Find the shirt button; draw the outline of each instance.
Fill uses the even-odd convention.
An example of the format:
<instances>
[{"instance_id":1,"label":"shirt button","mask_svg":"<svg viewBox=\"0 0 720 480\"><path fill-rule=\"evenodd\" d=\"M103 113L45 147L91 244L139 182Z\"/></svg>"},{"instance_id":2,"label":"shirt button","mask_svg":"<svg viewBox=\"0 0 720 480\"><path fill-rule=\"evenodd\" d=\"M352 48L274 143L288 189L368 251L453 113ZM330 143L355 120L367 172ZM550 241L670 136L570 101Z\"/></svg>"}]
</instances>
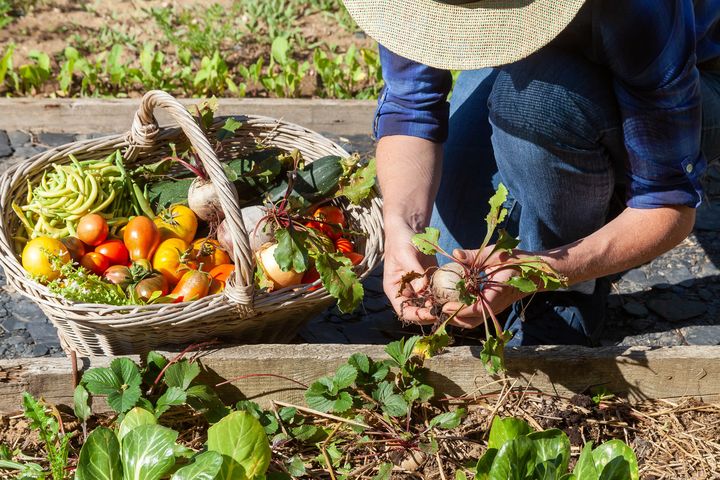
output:
<instances>
[{"instance_id":1,"label":"shirt button","mask_svg":"<svg viewBox=\"0 0 720 480\"><path fill-rule=\"evenodd\" d=\"M688 164L685 168L686 172L688 173L692 173L694 169L693 165L692 164Z\"/></svg>"}]
</instances>

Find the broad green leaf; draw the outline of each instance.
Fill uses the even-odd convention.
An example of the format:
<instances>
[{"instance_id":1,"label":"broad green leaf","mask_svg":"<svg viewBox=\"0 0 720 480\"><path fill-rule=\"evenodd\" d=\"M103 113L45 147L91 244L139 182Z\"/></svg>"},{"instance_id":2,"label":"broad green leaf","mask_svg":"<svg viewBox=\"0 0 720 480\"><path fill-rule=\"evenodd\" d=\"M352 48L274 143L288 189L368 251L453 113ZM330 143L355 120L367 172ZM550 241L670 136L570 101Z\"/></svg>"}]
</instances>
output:
<instances>
[{"instance_id":1,"label":"broad green leaf","mask_svg":"<svg viewBox=\"0 0 720 480\"><path fill-rule=\"evenodd\" d=\"M560 471L555 462L551 461L544 461L546 462L537 463L535 468L535 472L533 480L558 480L561 474L561 469Z\"/></svg>"},{"instance_id":2,"label":"broad green leaf","mask_svg":"<svg viewBox=\"0 0 720 480\"><path fill-rule=\"evenodd\" d=\"M163 378L165 383L170 387L177 387L183 390L187 390L191 383L200 373L200 365L196 362L190 363L188 360L184 359L167 368Z\"/></svg>"},{"instance_id":3,"label":"broad green leaf","mask_svg":"<svg viewBox=\"0 0 720 480\"><path fill-rule=\"evenodd\" d=\"M402 396L398 394L389 395L383 399L381 405L384 412L391 416L397 417L401 417L407 415L409 408L408 404Z\"/></svg>"},{"instance_id":4,"label":"broad green leaf","mask_svg":"<svg viewBox=\"0 0 720 480\"><path fill-rule=\"evenodd\" d=\"M288 38L283 36L277 36L273 41L271 47L271 53L272 57L278 64L282 65L286 65L288 62L288 53L290 48Z\"/></svg>"},{"instance_id":5,"label":"broad green leaf","mask_svg":"<svg viewBox=\"0 0 720 480\"><path fill-rule=\"evenodd\" d=\"M155 416L158 418L172 406L183 405L187 400L187 395L185 391L178 387L169 387L168 390L156 401Z\"/></svg>"},{"instance_id":6,"label":"broad green leaf","mask_svg":"<svg viewBox=\"0 0 720 480\"><path fill-rule=\"evenodd\" d=\"M170 480L215 480L218 473L219 473L223 463L223 458L220 453L212 451L207 451L195 457L192 463L181 468L174 473Z\"/></svg>"},{"instance_id":7,"label":"broad green leaf","mask_svg":"<svg viewBox=\"0 0 720 480\"><path fill-rule=\"evenodd\" d=\"M129 386L128 388L110 393L107 398L107 401L110 407L118 413L122 413L127 411L137 404L137 403L141 396L140 386Z\"/></svg>"},{"instance_id":8,"label":"broad green leaf","mask_svg":"<svg viewBox=\"0 0 720 480\"><path fill-rule=\"evenodd\" d=\"M334 401L332 406L331 411L335 413L343 413L349 410L352 406L353 402L352 398L348 392L342 391L338 395Z\"/></svg>"},{"instance_id":9,"label":"broad green leaf","mask_svg":"<svg viewBox=\"0 0 720 480\"><path fill-rule=\"evenodd\" d=\"M362 300L364 293L363 287L353 269L352 262L346 257L340 254L328 253L319 253L315 259L315 265L324 286L333 298L337 299L338 309L343 313L350 313L355 310Z\"/></svg>"},{"instance_id":10,"label":"broad green leaf","mask_svg":"<svg viewBox=\"0 0 720 480\"><path fill-rule=\"evenodd\" d=\"M510 254L520 244L520 240L516 238L511 236L505 229L500 229L498 238L494 246L494 251L504 251Z\"/></svg>"},{"instance_id":11,"label":"broad green leaf","mask_svg":"<svg viewBox=\"0 0 720 480\"><path fill-rule=\"evenodd\" d=\"M496 416L493 420L490 431L488 443L488 448L494 448L499 450L505 442L524 436L532 432L531 428L525 421L518 418L512 417L501 418Z\"/></svg>"},{"instance_id":12,"label":"broad green leaf","mask_svg":"<svg viewBox=\"0 0 720 480\"><path fill-rule=\"evenodd\" d=\"M334 392L329 388L327 384L319 381L313 383L305 393L306 402L309 407L322 412L343 412L349 409L352 405L352 399L347 392Z\"/></svg>"},{"instance_id":13,"label":"broad green leaf","mask_svg":"<svg viewBox=\"0 0 720 480\"><path fill-rule=\"evenodd\" d=\"M456 470L455 480L468 480L467 477L467 476L463 470Z\"/></svg>"},{"instance_id":14,"label":"broad green leaf","mask_svg":"<svg viewBox=\"0 0 720 480\"><path fill-rule=\"evenodd\" d=\"M476 465L476 473L475 480L488 480L491 468L494 460L499 450L495 448L488 448L485 453L481 456Z\"/></svg>"},{"instance_id":15,"label":"broad green leaf","mask_svg":"<svg viewBox=\"0 0 720 480\"><path fill-rule=\"evenodd\" d=\"M159 425L142 425L133 429L123 438L121 454L123 467L123 480L158 480L167 474L175 464L174 447L179 432Z\"/></svg>"},{"instance_id":16,"label":"broad green leaf","mask_svg":"<svg viewBox=\"0 0 720 480\"><path fill-rule=\"evenodd\" d=\"M153 425L157 424L156 417L148 411L140 407L136 407L127 412L120 425L118 433L118 438L121 442L125 436L131 431L139 426L148 425Z\"/></svg>"},{"instance_id":17,"label":"broad green leaf","mask_svg":"<svg viewBox=\"0 0 720 480\"><path fill-rule=\"evenodd\" d=\"M89 392L95 395L108 395L121 389L122 384L119 378L110 368L97 367L90 369L83 374L82 381Z\"/></svg>"},{"instance_id":18,"label":"broad green leaf","mask_svg":"<svg viewBox=\"0 0 720 480\"><path fill-rule=\"evenodd\" d=\"M486 235L479 249L482 250L488 245L497 227L504 219L507 214L507 210L502 207L507 198L508 190L502 183L500 183L496 192L489 200L490 210L486 217L487 229Z\"/></svg>"},{"instance_id":19,"label":"broad green leaf","mask_svg":"<svg viewBox=\"0 0 720 480\"><path fill-rule=\"evenodd\" d=\"M102 427L98 427L89 435L81 450L76 471L76 480L121 480L123 477L120 453L120 445L114 432L108 428Z\"/></svg>"},{"instance_id":20,"label":"broad green leaf","mask_svg":"<svg viewBox=\"0 0 720 480\"><path fill-rule=\"evenodd\" d=\"M395 385L390 381L381 381L372 392L372 397L376 400L380 402L385 401L383 400L395 393Z\"/></svg>"},{"instance_id":21,"label":"broad green leaf","mask_svg":"<svg viewBox=\"0 0 720 480\"><path fill-rule=\"evenodd\" d=\"M81 421L85 421L92 415L92 411L89 405L89 395L86 389L80 384L75 388L74 395L74 413L77 419Z\"/></svg>"},{"instance_id":22,"label":"broad green leaf","mask_svg":"<svg viewBox=\"0 0 720 480\"><path fill-rule=\"evenodd\" d=\"M335 373L333 378L333 382L336 388L339 390L350 387L355 381L357 377L358 373L357 369L351 365L346 364L339 367Z\"/></svg>"},{"instance_id":23,"label":"broad green leaf","mask_svg":"<svg viewBox=\"0 0 720 480\"><path fill-rule=\"evenodd\" d=\"M296 477L303 477L306 473L306 468L304 463L302 459L297 456L293 456L290 460L286 465L286 467L291 476Z\"/></svg>"},{"instance_id":24,"label":"broad green leaf","mask_svg":"<svg viewBox=\"0 0 720 480\"><path fill-rule=\"evenodd\" d=\"M532 432L526 436L535 443L536 459L536 463L551 462L556 468L557 472L567 473L570 456L571 445L567 436L563 431L556 429L551 429L540 432Z\"/></svg>"},{"instance_id":25,"label":"broad green leaf","mask_svg":"<svg viewBox=\"0 0 720 480\"><path fill-rule=\"evenodd\" d=\"M360 168L349 176L346 182L342 183L340 188L336 194L336 197L345 196L352 204L359 204L369 196L372 191L375 184L376 174L376 163L374 157L364 166Z\"/></svg>"},{"instance_id":26,"label":"broad green leaf","mask_svg":"<svg viewBox=\"0 0 720 480\"><path fill-rule=\"evenodd\" d=\"M491 336L484 342L483 347L480 353L480 358L487 372L494 376L504 370L504 343L496 337Z\"/></svg>"},{"instance_id":27,"label":"broad green leaf","mask_svg":"<svg viewBox=\"0 0 720 480\"><path fill-rule=\"evenodd\" d=\"M414 347L413 354L425 359L431 358L444 350L450 343L450 336L448 335L444 325L431 334L423 337L419 337Z\"/></svg>"},{"instance_id":28,"label":"broad green leaf","mask_svg":"<svg viewBox=\"0 0 720 480\"><path fill-rule=\"evenodd\" d=\"M535 455L533 442L524 436L519 436L504 443L498 452L493 462L489 475L489 480L529 480L535 468Z\"/></svg>"},{"instance_id":29,"label":"broad green leaf","mask_svg":"<svg viewBox=\"0 0 720 480\"><path fill-rule=\"evenodd\" d=\"M596 469L600 474L598 479L602 480L638 480L639 477L637 459L632 449L626 444L620 440L612 440L602 444L592 451L592 455Z\"/></svg>"},{"instance_id":30,"label":"broad green leaf","mask_svg":"<svg viewBox=\"0 0 720 480\"><path fill-rule=\"evenodd\" d=\"M251 479L257 476L264 475L270 463L271 450L266 434L261 424L250 414L246 412L233 412L208 429L208 450L217 452L223 455L223 463L219 479Z\"/></svg>"},{"instance_id":31,"label":"broad green leaf","mask_svg":"<svg viewBox=\"0 0 720 480\"><path fill-rule=\"evenodd\" d=\"M159 373L169 362L164 356L159 353L155 351L150 351L147 356L147 365L150 366L152 365ZM172 162L162 162L165 164L168 164Z\"/></svg>"},{"instance_id":32,"label":"broad green leaf","mask_svg":"<svg viewBox=\"0 0 720 480\"><path fill-rule=\"evenodd\" d=\"M531 293L537 291L537 285L531 279L527 278L513 276L504 282L508 285L516 288L520 291L524 293Z\"/></svg>"},{"instance_id":33,"label":"broad green leaf","mask_svg":"<svg viewBox=\"0 0 720 480\"><path fill-rule=\"evenodd\" d=\"M212 424L219 421L228 414L229 410L218 396L216 392L209 386L204 384L198 384L187 389L187 403L194 409L203 413L208 422Z\"/></svg>"},{"instance_id":34,"label":"broad green leaf","mask_svg":"<svg viewBox=\"0 0 720 480\"><path fill-rule=\"evenodd\" d=\"M583 449L573 471L573 475L580 480L599 480L599 473L595 466L592 450L592 442L588 442Z\"/></svg>"},{"instance_id":35,"label":"broad green leaf","mask_svg":"<svg viewBox=\"0 0 720 480\"><path fill-rule=\"evenodd\" d=\"M426 255L435 255L439 246L439 240L440 232L438 229L430 227L426 227L424 233L419 233L414 235L411 240L412 242L420 252Z\"/></svg>"},{"instance_id":36,"label":"broad green leaf","mask_svg":"<svg viewBox=\"0 0 720 480\"><path fill-rule=\"evenodd\" d=\"M275 237L277 241L277 246L274 252L274 257L279 267L284 271L288 271L293 270L297 272L305 272L309 266L309 257L305 242L308 236L307 232L292 229L283 228L275 231Z\"/></svg>"},{"instance_id":37,"label":"broad green leaf","mask_svg":"<svg viewBox=\"0 0 720 480\"><path fill-rule=\"evenodd\" d=\"M361 353L354 353L348 360L348 364L356 368L358 372L369 374L370 372L370 361L369 357L365 354Z\"/></svg>"},{"instance_id":38,"label":"broad green leaf","mask_svg":"<svg viewBox=\"0 0 720 480\"><path fill-rule=\"evenodd\" d=\"M466 409L462 408L459 408L453 411L443 413L433 418L429 423L430 427L436 427L447 430L456 428L460 423L466 414Z\"/></svg>"},{"instance_id":39,"label":"broad green leaf","mask_svg":"<svg viewBox=\"0 0 720 480\"><path fill-rule=\"evenodd\" d=\"M117 358L111 362L110 367L120 381L121 385L134 386L140 387L142 380L138 366L131 360L127 358Z\"/></svg>"}]
</instances>

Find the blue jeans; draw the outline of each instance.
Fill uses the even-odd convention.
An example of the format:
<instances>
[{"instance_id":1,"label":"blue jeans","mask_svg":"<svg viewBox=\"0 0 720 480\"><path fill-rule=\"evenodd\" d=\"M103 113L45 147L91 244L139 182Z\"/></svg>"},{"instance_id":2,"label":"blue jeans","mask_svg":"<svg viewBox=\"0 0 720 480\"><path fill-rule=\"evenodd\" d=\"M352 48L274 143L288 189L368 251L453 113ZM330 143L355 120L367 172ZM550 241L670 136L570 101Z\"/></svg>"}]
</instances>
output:
<instances>
[{"instance_id":1,"label":"blue jeans","mask_svg":"<svg viewBox=\"0 0 720 480\"><path fill-rule=\"evenodd\" d=\"M624 179L626 155L620 116L612 89L612 79L608 70L577 55L547 47L527 59L501 68L461 72L451 98L450 134L445 146L442 178L431 224L441 230L441 246L448 251L457 248L477 248L484 237L488 200L501 180L509 189L507 230L521 237L520 247L531 252L562 246L593 233L624 207L624 201L614 193ZM605 278L575 286L570 290L537 294L530 303L513 305L505 327L515 334L509 345L562 344L593 345L602 331L609 283ZM701 72L703 108L702 148L709 162L720 158L720 73Z\"/></svg>"}]
</instances>

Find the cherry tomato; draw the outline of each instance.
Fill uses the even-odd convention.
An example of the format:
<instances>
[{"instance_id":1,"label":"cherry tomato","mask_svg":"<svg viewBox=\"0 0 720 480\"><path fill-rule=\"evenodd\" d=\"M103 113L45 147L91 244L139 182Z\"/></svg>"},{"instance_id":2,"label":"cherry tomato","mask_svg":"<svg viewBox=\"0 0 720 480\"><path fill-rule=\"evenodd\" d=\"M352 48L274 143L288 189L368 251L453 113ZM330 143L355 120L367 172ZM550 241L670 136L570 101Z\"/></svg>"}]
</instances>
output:
<instances>
[{"instance_id":1,"label":"cherry tomato","mask_svg":"<svg viewBox=\"0 0 720 480\"><path fill-rule=\"evenodd\" d=\"M354 247L351 241L347 239L341 237L334 242L336 250L343 253L348 253L354 251Z\"/></svg>"},{"instance_id":2,"label":"cherry tomato","mask_svg":"<svg viewBox=\"0 0 720 480\"><path fill-rule=\"evenodd\" d=\"M150 259L160 243L160 235L157 227L154 222L147 217L143 216L138 216L131 219L125 227L123 237L125 245L129 251L130 260Z\"/></svg>"},{"instance_id":3,"label":"cherry tomato","mask_svg":"<svg viewBox=\"0 0 720 480\"><path fill-rule=\"evenodd\" d=\"M111 266L110 260L102 254L95 252L89 252L82 257L80 261L80 265L98 276L102 276L107 269Z\"/></svg>"},{"instance_id":4,"label":"cherry tomato","mask_svg":"<svg viewBox=\"0 0 720 480\"><path fill-rule=\"evenodd\" d=\"M79 262L82 257L87 253L87 246L80 240L76 237L71 236L61 239L61 241L65 246L69 252L72 258L75 262Z\"/></svg>"},{"instance_id":5,"label":"cherry tomato","mask_svg":"<svg viewBox=\"0 0 720 480\"><path fill-rule=\"evenodd\" d=\"M129 261L129 252L123 241L116 239L111 239L97 246L94 251L103 255L110 261L111 265L128 265Z\"/></svg>"},{"instance_id":6,"label":"cherry tomato","mask_svg":"<svg viewBox=\"0 0 720 480\"><path fill-rule=\"evenodd\" d=\"M108 224L104 218L97 214L88 214L80 218L77 228L77 235L80 240L90 246L96 246L102 243L107 238L109 230Z\"/></svg>"},{"instance_id":7,"label":"cherry tomato","mask_svg":"<svg viewBox=\"0 0 720 480\"><path fill-rule=\"evenodd\" d=\"M364 257L363 255L355 252L348 252L342 254L346 257L349 258L354 266L358 265L363 261Z\"/></svg>"},{"instance_id":8,"label":"cherry tomato","mask_svg":"<svg viewBox=\"0 0 720 480\"><path fill-rule=\"evenodd\" d=\"M199 299L207 295L211 284L212 278L208 273L196 270L188 270L182 277L180 281L169 295L179 301L191 301Z\"/></svg>"},{"instance_id":9,"label":"cherry tomato","mask_svg":"<svg viewBox=\"0 0 720 480\"><path fill-rule=\"evenodd\" d=\"M141 300L148 301L152 296L152 295L159 291L161 296L167 295L169 291L169 287L167 281L163 275L159 273L153 273L139 282L135 287L135 291Z\"/></svg>"},{"instance_id":10,"label":"cherry tomato","mask_svg":"<svg viewBox=\"0 0 720 480\"><path fill-rule=\"evenodd\" d=\"M119 285L124 289L128 287L133 281L133 276L130 268L124 265L114 265L107 268L103 274L103 278L104 278L111 283Z\"/></svg>"},{"instance_id":11,"label":"cherry tomato","mask_svg":"<svg viewBox=\"0 0 720 480\"><path fill-rule=\"evenodd\" d=\"M193 244L190 259L198 264L203 272L209 272L218 265L230 264L231 260L229 256L225 251L221 249L220 244L216 240L205 238L197 239Z\"/></svg>"},{"instance_id":12,"label":"cherry tomato","mask_svg":"<svg viewBox=\"0 0 720 480\"><path fill-rule=\"evenodd\" d=\"M334 240L340 238L342 234L342 229L346 228L346 221L343 212L339 207L333 206L324 206L319 208L314 212L313 217L320 221L320 230Z\"/></svg>"}]
</instances>

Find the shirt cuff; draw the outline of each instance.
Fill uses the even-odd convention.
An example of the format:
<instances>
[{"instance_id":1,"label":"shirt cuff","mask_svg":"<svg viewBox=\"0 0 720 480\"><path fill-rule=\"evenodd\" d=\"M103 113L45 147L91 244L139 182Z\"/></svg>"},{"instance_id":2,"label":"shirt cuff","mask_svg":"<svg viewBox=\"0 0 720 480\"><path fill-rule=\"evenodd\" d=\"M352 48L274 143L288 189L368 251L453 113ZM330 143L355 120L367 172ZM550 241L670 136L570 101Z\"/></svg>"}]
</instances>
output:
<instances>
[{"instance_id":1,"label":"shirt cuff","mask_svg":"<svg viewBox=\"0 0 720 480\"><path fill-rule=\"evenodd\" d=\"M374 122L374 134L376 141L385 136L398 135L406 135L425 139L437 143L444 143L448 136L448 126L449 106L446 101L440 106L431 110L410 110L387 99L387 94L385 90L379 99Z\"/></svg>"},{"instance_id":2,"label":"shirt cuff","mask_svg":"<svg viewBox=\"0 0 720 480\"><path fill-rule=\"evenodd\" d=\"M704 156L700 155L695 161L688 159L681 162L682 174L676 176L679 181L673 182L648 180L631 174L628 186L628 207L639 209L648 209L679 205L696 208L702 203L703 189L700 180L707 166Z\"/></svg>"}]
</instances>

